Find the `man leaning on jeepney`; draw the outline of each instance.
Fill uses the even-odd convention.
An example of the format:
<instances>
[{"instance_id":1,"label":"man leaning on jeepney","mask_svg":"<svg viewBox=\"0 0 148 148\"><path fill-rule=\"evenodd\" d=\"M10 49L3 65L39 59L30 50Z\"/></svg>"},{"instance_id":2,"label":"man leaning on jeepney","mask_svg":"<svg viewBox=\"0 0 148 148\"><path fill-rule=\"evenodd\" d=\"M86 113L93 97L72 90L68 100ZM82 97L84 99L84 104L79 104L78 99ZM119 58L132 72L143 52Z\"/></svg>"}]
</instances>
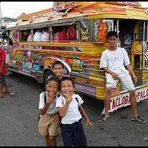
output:
<instances>
[{"instance_id":1,"label":"man leaning on jeepney","mask_svg":"<svg viewBox=\"0 0 148 148\"><path fill-rule=\"evenodd\" d=\"M109 108L111 97L113 93L113 89L115 88L119 81L121 82L123 89L124 90L128 90L130 94L130 101L132 114L131 115L131 120L140 123L145 123L146 121L142 118L139 116L137 106L134 83L138 83L137 82L137 78L132 69L128 55L125 49L123 48L117 47L117 39L118 37L117 32L113 31L109 31L111 32L108 32L107 37L109 45L109 48L102 52L102 53L100 61L100 69L102 69L105 71L106 79L106 83L105 102L105 110L104 114L102 114L99 120L100 121L104 121L110 117Z\"/></svg>"}]
</instances>

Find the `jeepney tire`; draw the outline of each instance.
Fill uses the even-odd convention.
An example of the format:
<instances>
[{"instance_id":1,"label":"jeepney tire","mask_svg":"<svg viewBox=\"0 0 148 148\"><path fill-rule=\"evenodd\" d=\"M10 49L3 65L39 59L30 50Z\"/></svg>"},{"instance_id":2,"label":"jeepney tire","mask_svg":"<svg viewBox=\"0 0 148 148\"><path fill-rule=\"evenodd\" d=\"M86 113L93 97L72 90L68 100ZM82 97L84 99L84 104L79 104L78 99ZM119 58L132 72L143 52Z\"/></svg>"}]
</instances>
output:
<instances>
[{"instance_id":1,"label":"jeepney tire","mask_svg":"<svg viewBox=\"0 0 148 148\"><path fill-rule=\"evenodd\" d=\"M54 75L54 74L51 70L47 70L44 74L43 79L43 85L45 85L47 79L50 75Z\"/></svg>"}]
</instances>

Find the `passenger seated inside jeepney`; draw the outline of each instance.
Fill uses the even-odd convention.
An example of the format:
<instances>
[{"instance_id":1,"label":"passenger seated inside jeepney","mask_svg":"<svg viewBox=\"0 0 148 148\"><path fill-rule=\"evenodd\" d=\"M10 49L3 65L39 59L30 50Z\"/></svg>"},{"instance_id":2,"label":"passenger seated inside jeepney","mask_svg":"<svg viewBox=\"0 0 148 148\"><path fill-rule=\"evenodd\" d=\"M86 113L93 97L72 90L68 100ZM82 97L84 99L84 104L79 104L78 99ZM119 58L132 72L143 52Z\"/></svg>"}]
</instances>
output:
<instances>
[{"instance_id":1,"label":"passenger seated inside jeepney","mask_svg":"<svg viewBox=\"0 0 148 148\"><path fill-rule=\"evenodd\" d=\"M33 37L33 41L41 41L41 37L42 33L40 29L37 29L37 30L34 35Z\"/></svg>"},{"instance_id":2,"label":"passenger seated inside jeepney","mask_svg":"<svg viewBox=\"0 0 148 148\"><path fill-rule=\"evenodd\" d=\"M68 25L67 34L67 39L70 40L76 40L76 35L75 26L74 25L70 25L69 27Z\"/></svg>"},{"instance_id":3,"label":"passenger seated inside jeepney","mask_svg":"<svg viewBox=\"0 0 148 148\"><path fill-rule=\"evenodd\" d=\"M41 39L41 41L49 41L50 37L48 30L48 28L47 30L46 28L42 30Z\"/></svg>"},{"instance_id":4,"label":"passenger seated inside jeepney","mask_svg":"<svg viewBox=\"0 0 148 148\"><path fill-rule=\"evenodd\" d=\"M125 48L128 54L130 54L132 44L133 38L133 27L131 26L126 26L126 28L122 28L125 30L121 31L120 37L121 43L121 47Z\"/></svg>"},{"instance_id":5,"label":"passenger seated inside jeepney","mask_svg":"<svg viewBox=\"0 0 148 148\"><path fill-rule=\"evenodd\" d=\"M54 41L66 41L67 39L67 27L60 27L62 26L54 28L53 33L54 33L53 38Z\"/></svg>"},{"instance_id":6,"label":"passenger seated inside jeepney","mask_svg":"<svg viewBox=\"0 0 148 148\"><path fill-rule=\"evenodd\" d=\"M28 36L28 32L26 31L22 31L21 38L21 40L22 42L27 41Z\"/></svg>"},{"instance_id":7,"label":"passenger seated inside jeepney","mask_svg":"<svg viewBox=\"0 0 148 148\"><path fill-rule=\"evenodd\" d=\"M31 32L30 31L29 37L28 35L27 41L33 41L33 36Z\"/></svg>"}]
</instances>

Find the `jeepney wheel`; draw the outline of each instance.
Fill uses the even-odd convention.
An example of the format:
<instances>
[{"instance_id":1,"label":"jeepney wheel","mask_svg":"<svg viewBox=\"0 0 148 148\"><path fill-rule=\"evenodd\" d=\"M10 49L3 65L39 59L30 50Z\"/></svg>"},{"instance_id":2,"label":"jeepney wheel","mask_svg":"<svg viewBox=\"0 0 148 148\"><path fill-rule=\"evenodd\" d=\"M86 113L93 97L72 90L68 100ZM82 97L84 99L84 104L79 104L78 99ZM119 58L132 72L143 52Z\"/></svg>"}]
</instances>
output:
<instances>
[{"instance_id":1,"label":"jeepney wheel","mask_svg":"<svg viewBox=\"0 0 148 148\"><path fill-rule=\"evenodd\" d=\"M46 70L48 71L45 71L43 78L43 85L45 85L47 79L50 75L54 75L54 73L50 70Z\"/></svg>"}]
</instances>

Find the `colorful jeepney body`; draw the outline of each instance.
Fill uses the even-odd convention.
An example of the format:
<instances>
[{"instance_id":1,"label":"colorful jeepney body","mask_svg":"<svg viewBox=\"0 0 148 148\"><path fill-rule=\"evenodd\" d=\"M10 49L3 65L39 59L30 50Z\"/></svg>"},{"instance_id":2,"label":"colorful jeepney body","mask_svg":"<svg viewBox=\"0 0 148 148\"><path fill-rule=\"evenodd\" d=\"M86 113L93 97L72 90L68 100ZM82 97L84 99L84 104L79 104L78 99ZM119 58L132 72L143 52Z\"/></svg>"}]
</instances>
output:
<instances>
[{"instance_id":1,"label":"colorful jeepney body","mask_svg":"<svg viewBox=\"0 0 148 148\"><path fill-rule=\"evenodd\" d=\"M7 27L9 35L8 45L9 53L9 60L8 65L10 71L14 71L35 78L38 82L43 83L48 76L52 74L51 68L54 61L57 60L61 61L65 66L65 75L71 75L75 81L76 90L81 93L84 93L98 99L104 100L105 86L105 77L104 72L99 69L99 62L101 54L108 46L106 35L108 31L114 30L118 32L120 37L124 32L124 27L131 24L133 37L131 50L129 55L131 62L131 64L139 80L136 87L137 95L137 100L143 100L148 98L148 12L143 8L141 8L138 2L131 2L127 3L121 2L69 2L64 5L58 6L38 12L22 16L19 17L17 22ZM120 84L119 84L112 99L110 110L112 111L123 106L129 105L128 96L128 92L123 92ZM25 33L29 36L30 32L33 36L38 29L43 30L48 30L49 36L49 41L28 41L24 39ZM57 33L61 31L61 28L66 28L68 36L69 31L73 30L73 35L75 32L75 38L72 39L68 38L61 40ZM118 46L122 46L122 42L119 37Z\"/></svg>"}]
</instances>

